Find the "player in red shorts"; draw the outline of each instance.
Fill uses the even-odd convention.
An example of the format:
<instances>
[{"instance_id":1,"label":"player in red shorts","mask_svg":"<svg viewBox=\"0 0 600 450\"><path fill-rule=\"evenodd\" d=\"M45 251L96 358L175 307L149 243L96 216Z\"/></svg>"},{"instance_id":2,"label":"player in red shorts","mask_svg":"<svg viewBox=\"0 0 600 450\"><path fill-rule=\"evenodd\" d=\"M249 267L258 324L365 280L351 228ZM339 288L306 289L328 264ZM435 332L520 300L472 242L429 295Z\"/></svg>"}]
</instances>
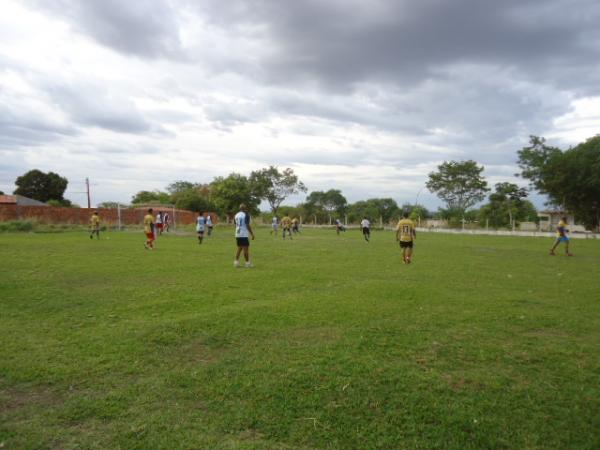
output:
<instances>
[{"instance_id":1,"label":"player in red shorts","mask_svg":"<svg viewBox=\"0 0 600 450\"><path fill-rule=\"evenodd\" d=\"M153 243L155 239L154 219L153 210L154 209L150 208L147 213L144 217L144 232L146 236L146 241L144 245L145 249L154 249L154 245Z\"/></svg>"}]
</instances>

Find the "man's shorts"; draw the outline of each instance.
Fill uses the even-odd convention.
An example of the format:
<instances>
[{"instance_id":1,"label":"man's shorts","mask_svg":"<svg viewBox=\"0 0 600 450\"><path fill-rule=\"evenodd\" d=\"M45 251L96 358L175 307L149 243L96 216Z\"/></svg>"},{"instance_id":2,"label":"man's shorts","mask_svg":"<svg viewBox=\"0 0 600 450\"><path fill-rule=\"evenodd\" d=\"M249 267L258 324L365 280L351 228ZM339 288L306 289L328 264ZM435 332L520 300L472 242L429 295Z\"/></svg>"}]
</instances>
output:
<instances>
[{"instance_id":1,"label":"man's shorts","mask_svg":"<svg viewBox=\"0 0 600 450\"><path fill-rule=\"evenodd\" d=\"M161 223L157 223L156 226L158 230L163 229L163 224Z\"/></svg>"},{"instance_id":2,"label":"man's shorts","mask_svg":"<svg viewBox=\"0 0 600 450\"><path fill-rule=\"evenodd\" d=\"M198 232L196 233L200 235L204 234L204 230L205 232L204 228L200 229L195 230Z\"/></svg>"},{"instance_id":3,"label":"man's shorts","mask_svg":"<svg viewBox=\"0 0 600 450\"><path fill-rule=\"evenodd\" d=\"M569 238L566 236L559 236L558 238L557 236L557 241L560 242L569 242Z\"/></svg>"},{"instance_id":4,"label":"man's shorts","mask_svg":"<svg viewBox=\"0 0 600 450\"><path fill-rule=\"evenodd\" d=\"M148 240L151 241L155 239L155 236L153 232L145 232L145 234Z\"/></svg>"},{"instance_id":5,"label":"man's shorts","mask_svg":"<svg viewBox=\"0 0 600 450\"><path fill-rule=\"evenodd\" d=\"M363 227L362 229L362 233L365 234L370 234L370 229L367 227Z\"/></svg>"},{"instance_id":6,"label":"man's shorts","mask_svg":"<svg viewBox=\"0 0 600 450\"><path fill-rule=\"evenodd\" d=\"M237 237L236 239L238 248L239 247L249 247L250 244L249 239L248 237Z\"/></svg>"},{"instance_id":7,"label":"man's shorts","mask_svg":"<svg viewBox=\"0 0 600 450\"><path fill-rule=\"evenodd\" d=\"M413 248L413 241L400 241L400 248Z\"/></svg>"}]
</instances>

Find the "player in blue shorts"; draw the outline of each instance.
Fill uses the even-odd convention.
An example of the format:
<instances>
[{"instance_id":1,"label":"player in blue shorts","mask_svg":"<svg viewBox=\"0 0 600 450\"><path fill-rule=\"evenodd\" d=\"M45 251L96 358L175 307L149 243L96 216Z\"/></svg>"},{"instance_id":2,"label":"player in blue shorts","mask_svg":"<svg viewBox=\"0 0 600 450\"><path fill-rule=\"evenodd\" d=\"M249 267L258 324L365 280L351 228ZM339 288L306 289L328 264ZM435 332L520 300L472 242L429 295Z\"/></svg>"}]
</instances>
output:
<instances>
[{"instance_id":1,"label":"player in blue shorts","mask_svg":"<svg viewBox=\"0 0 600 450\"><path fill-rule=\"evenodd\" d=\"M565 243L565 250L567 256L573 256L573 254L569 252L569 238L567 234L569 230L566 228L568 221L565 215L558 224L557 229L556 236L556 240L553 246L550 251L550 255L555 255L555 250L560 243L563 242Z\"/></svg>"}]
</instances>

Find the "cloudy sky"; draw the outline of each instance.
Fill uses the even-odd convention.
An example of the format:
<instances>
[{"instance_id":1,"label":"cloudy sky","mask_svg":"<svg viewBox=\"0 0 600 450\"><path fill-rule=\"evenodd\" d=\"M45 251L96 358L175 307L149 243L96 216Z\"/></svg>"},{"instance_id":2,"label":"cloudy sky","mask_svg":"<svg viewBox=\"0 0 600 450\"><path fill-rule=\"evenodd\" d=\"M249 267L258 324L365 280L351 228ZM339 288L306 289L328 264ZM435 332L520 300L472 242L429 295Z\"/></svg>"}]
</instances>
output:
<instances>
[{"instance_id":1,"label":"cloudy sky","mask_svg":"<svg viewBox=\"0 0 600 450\"><path fill-rule=\"evenodd\" d=\"M545 136L550 143L566 148L600 132L600 2L593 0L142 0L3 0L0 21L0 190L12 192L16 177L33 168L57 172L70 180L66 197L85 205L84 178L91 178L93 204L105 201L128 201L137 190L161 189L174 180L205 182L234 171L245 174L268 165L293 168L310 190L340 189L350 201L375 197L392 197L400 203L417 199L433 209L441 203L423 188L428 173L445 160L474 159L484 165L488 182L511 181L516 170L516 151L527 144L529 134Z\"/></svg>"}]
</instances>

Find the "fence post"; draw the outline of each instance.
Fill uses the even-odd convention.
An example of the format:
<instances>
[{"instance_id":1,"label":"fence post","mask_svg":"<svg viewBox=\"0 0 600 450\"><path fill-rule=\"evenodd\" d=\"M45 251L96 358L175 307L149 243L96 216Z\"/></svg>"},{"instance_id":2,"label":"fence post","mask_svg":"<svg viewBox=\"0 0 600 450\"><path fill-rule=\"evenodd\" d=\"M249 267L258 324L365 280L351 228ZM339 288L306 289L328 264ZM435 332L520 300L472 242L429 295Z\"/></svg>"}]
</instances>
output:
<instances>
[{"instance_id":1,"label":"fence post","mask_svg":"<svg viewBox=\"0 0 600 450\"><path fill-rule=\"evenodd\" d=\"M121 231L121 214L120 203L117 203L117 207L118 223L118 231Z\"/></svg>"}]
</instances>

